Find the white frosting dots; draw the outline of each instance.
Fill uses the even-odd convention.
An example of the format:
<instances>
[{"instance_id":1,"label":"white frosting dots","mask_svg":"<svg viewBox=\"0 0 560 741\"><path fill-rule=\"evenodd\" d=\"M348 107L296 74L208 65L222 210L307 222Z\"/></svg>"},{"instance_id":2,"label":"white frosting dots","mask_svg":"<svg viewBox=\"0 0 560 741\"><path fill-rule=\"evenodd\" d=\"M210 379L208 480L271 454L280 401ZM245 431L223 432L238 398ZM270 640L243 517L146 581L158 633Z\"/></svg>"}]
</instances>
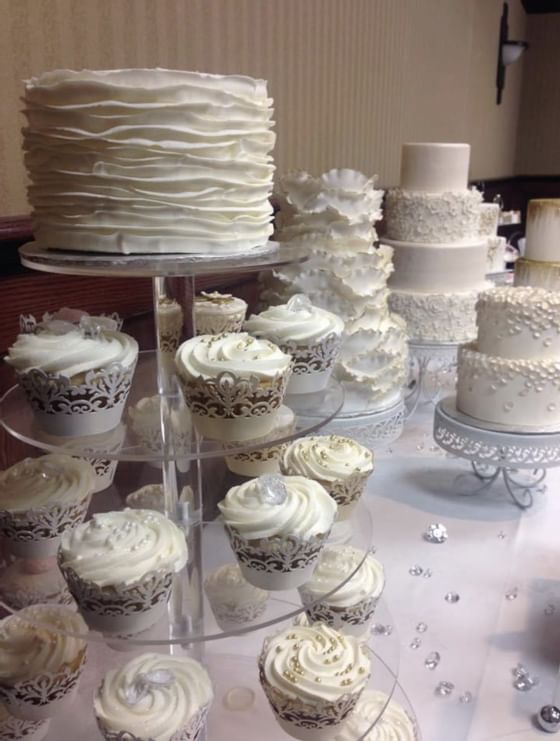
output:
<instances>
[{"instance_id":1,"label":"white frosting dots","mask_svg":"<svg viewBox=\"0 0 560 741\"><path fill-rule=\"evenodd\" d=\"M303 438L290 444L284 454L282 464L284 472L290 474L297 474L315 479L331 482L337 480L343 480L355 474L367 474L373 471L373 455L371 451L350 438L332 435L330 436L312 436Z\"/></svg>"},{"instance_id":2,"label":"white frosting dots","mask_svg":"<svg viewBox=\"0 0 560 741\"><path fill-rule=\"evenodd\" d=\"M202 721L197 715L207 709L213 698L211 682L207 672L199 662L189 657L147 653L136 657L123 666L107 673L94 699L94 709L101 728L115 733L124 732L143 739L148 738L154 741L170 741L176 733L193 724L192 733L188 738L194 738Z\"/></svg>"},{"instance_id":3,"label":"white frosting dots","mask_svg":"<svg viewBox=\"0 0 560 741\"><path fill-rule=\"evenodd\" d=\"M63 535L59 552L59 559L64 567L72 569L81 579L92 582L101 587L111 585L129 585L154 572L170 571L177 572L185 566L188 556L187 546L184 533L170 520L160 513L152 510L127 510L97 514L90 520Z\"/></svg>"}]
</instances>

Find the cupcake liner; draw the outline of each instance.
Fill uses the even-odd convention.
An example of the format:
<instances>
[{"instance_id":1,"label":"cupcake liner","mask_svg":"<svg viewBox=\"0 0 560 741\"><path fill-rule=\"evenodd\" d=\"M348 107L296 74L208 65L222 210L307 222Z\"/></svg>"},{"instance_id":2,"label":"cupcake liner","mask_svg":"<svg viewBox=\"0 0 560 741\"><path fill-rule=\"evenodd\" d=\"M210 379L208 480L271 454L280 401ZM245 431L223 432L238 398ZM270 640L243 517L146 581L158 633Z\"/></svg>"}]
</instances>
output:
<instances>
[{"instance_id":1,"label":"cupcake liner","mask_svg":"<svg viewBox=\"0 0 560 741\"><path fill-rule=\"evenodd\" d=\"M94 470L95 476L95 484L93 493L98 493L108 488L112 485L118 464L118 460L114 460L99 458L83 458L91 465Z\"/></svg>"},{"instance_id":2,"label":"cupcake liner","mask_svg":"<svg viewBox=\"0 0 560 741\"><path fill-rule=\"evenodd\" d=\"M279 445L275 445L252 451L239 453L226 457L226 465L230 471L239 475L250 477L257 477L266 473L280 473L280 461L287 446L287 442ZM273 440L291 434L295 428L295 415L288 407L282 406L275 414L275 421L274 426L270 434L266 436L265 440Z\"/></svg>"},{"instance_id":3,"label":"cupcake liner","mask_svg":"<svg viewBox=\"0 0 560 741\"><path fill-rule=\"evenodd\" d=\"M180 376L186 402L191 411L195 425L201 434L210 438L228 441L241 441L260 438L271 432L275 422L275 413L281 406L285 394L290 370L265 383L256 376L241 378L226 370L213 379L193 379Z\"/></svg>"},{"instance_id":4,"label":"cupcake liner","mask_svg":"<svg viewBox=\"0 0 560 741\"><path fill-rule=\"evenodd\" d=\"M288 697L278 689L270 685L266 679L263 666L264 649L259 662L259 673L261 685L279 724L288 734L303 741L322 741L331 737L344 722L355 706L362 692L344 694L334 702L322 701L311 703L302 700Z\"/></svg>"},{"instance_id":5,"label":"cupcake liner","mask_svg":"<svg viewBox=\"0 0 560 741\"><path fill-rule=\"evenodd\" d=\"M256 620L262 616L265 612L267 607L267 599L250 602L240 605L235 603L223 601L216 598L212 598L207 595L214 616L219 627L224 631L233 630Z\"/></svg>"},{"instance_id":6,"label":"cupcake liner","mask_svg":"<svg viewBox=\"0 0 560 741\"><path fill-rule=\"evenodd\" d=\"M86 660L86 648L84 648L73 663L63 666L57 673L42 673L30 679L10 685L0 684L0 701L13 716L22 720L39 721L44 720L65 712L74 699L80 676Z\"/></svg>"},{"instance_id":7,"label":"cupcake liner","mask_svg":"<svg viewBox=\"0 0 560 741\"><path fill-rule=\"evenodd\" d=\"M294 341L279 344L280 349L284 352L291 355L293 359L292 374L287 387L287 394L311 393L323 390L327 385L342 344L342 336L332 333L319 342L314 344L300 344Z\"/></svg>"},{"instance_id":8,"label":"cupcake liner","mask_svg":"<svg viewBox=\"0 0 560 741\"><path fill-rule=\"evenodd\" d=\"M373 618L380 595L362 600L354 605L339 607L321 601L317 602L317 596L300 586L299 593L307 615L310 622L322 622L348 635L360 637L367 633L369 624Z\"/></svg>"},{"instance_id":9,"label":"cupcake liner","mask_svg":"<svg viewBox=\"0 0 560 741\"><path fill-rule=\"evenodd\" d=\"M61 375L46 373L38 368L22 373L18 373L18 380L25 393L32 408L37 425L48 434L63 436L79 436L100 434L113 429L120 423L123 411L130 390L135 364L127 368L115 363L105 369L86 373L82 383L73 383L71 379Z\"/></svg>"},{"instance_id":10,"label":"cupcake liner","mask_svg":"<svg viewBox=\"0 0 560 741\"><path fill-rule=\"evenodd\" d=\"M245 317L246 309L230 315L224 315L214 314L205 316L196 314L196 335L213 335L232 332L241 332Z\"/></svg>"},{"instance_id":11,"label":"cupcake liner","mask_svg":"<svg viewBox=\"0 0 560 741\"><path fill-rule=\"evenodd\" d=\"M89 506L91 495L87 495L81 502L62 504L55 504L45 507L33 508L23 512L10 512L6 510L0 510L0 535L7 540L10 551L17 556L31 558L41 558L56 555L58 548L60 537L64 531L75 527L85 519Z\"/></svg>"},{"instance_id":12,"label":"cupcake liner","mask_svg":"<svg viewBox=\"0 0 560 741\"><path fill-rule=\"evenodd\" d=\"M78 606L80 613L90 628L108 634L131 635L151 627L157 622L165 610L173 580L173 574L169 572L152 572L133 584L127 585L110 585L102 587L93 582L81 579L73 569L64 565L59 553L59 567Z\"/></svg>"},{"instance_id":13,"label":"cupcake liner","mask_svg":"<svg viewBox=\"0 0 560 741\"><path fill-rule=\"evenodd\" d=\"M62 576L56 567L45 572L37 572L33 574L29 572L14 574L13 567L6 569L0 576L0 602L7 606L11 611L17 611L30 606L40 604L51 604L67 606L76 609L75 603ZM15 566L19 566L22 562L18 561Z\"/></svg>"},{"instance_id":14,"label":"cupcake liner","mask_svg":"<svg viewBox=\"0 0 560 741\"><path fill-rule=\"evenodd\" d=\"M327 491L336 502L338 506L336 521L340 521L348 518L358 502L366 487L369 478L373 471L352 474L344 479L339 479L332 481L328 481L316 479Z\"/></svg>"},{"instance_id":15,"label":"cupcake liner","mask_svg":"<svg viewBox=\"0 0 560 741\"><path fill-rule=\"evenodd\" d=\"M245 579L254 586L273 591L293 588L301 585L310 579L320 551L328 537L329 533L320 534L306 540L290 536L266 538L249 541L233 528L226 525L231 545Z\"/></svg>"},{"instance_id":16,"label":"cupcake liner","mask_svg":"<svg viewBox=\"0 0 560 741\"><path fill-rule=\"evenodd\" d=\"M160 352L171 354L175 354L180 343L183 327L183 312L181 306L173 300L164 298L159 300L160 311L158 312L157 323Z\"/></svg>"},{"instance_id":17,"label":"cupcake liner","mask_svg":"<svg viewBox=\"0 0 560 741\"><path fill-rule=\"evenodd\" d=\"M188 722L185 726L170 737L169 741L198 741L202 736L202 732L206 722L209 707L207 704L197 712ZM99 718L96 717L98 727L102 736L108 741L146 741L145 736L139 737L127 731L113 731L105 728Z\"/></svg>"},{"instance_id":18,"label":"cupcake liner","mask_svg":"<svg viewBox=\"0 0 560 741\"><path fill-rule=\"evenodd\" d=\"M11 716L0 722L0 740L5 741L42 741L48 733L50 725L50 720L38 721L26 721Z\"/></svg>"}]
</instances>

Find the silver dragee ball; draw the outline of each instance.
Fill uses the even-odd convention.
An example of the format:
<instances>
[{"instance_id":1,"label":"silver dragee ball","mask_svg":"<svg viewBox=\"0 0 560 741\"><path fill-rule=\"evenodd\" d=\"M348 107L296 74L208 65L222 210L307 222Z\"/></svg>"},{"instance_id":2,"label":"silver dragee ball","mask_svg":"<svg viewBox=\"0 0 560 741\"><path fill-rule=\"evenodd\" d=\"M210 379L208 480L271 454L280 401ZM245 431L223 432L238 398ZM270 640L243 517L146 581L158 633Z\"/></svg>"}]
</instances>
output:
<instances>
[{"instance_id":1,"label":"silver dragee ball","mask_svg":"<svg viewBox=\"0 0 560 741\"><path fill-rule=\"evenodd\" d=\"M560 728L560 708L554 705L545 705L540 710L537 716L537 720L540 727L545 731L549 733L556 733Z\"/></svg>"}]
</instances>

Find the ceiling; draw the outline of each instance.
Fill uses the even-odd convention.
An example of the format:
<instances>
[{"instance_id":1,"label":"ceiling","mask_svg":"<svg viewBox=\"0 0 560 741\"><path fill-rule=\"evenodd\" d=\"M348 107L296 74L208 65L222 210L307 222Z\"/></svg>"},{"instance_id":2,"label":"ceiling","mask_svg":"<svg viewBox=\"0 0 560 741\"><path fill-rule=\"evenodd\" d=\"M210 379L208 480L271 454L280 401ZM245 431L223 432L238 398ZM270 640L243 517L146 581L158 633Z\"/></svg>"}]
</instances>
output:
<instances>
[{"instance_id":1,"label":"ceiling","mask_svg":"<svg viewBox=\"0 0 560 741\"><path fill-rule=\"evenodd\" d=\"M522 0L523 7L528 14L548 13L560 13L560 0Z\"/></svg>"}]
</instances>

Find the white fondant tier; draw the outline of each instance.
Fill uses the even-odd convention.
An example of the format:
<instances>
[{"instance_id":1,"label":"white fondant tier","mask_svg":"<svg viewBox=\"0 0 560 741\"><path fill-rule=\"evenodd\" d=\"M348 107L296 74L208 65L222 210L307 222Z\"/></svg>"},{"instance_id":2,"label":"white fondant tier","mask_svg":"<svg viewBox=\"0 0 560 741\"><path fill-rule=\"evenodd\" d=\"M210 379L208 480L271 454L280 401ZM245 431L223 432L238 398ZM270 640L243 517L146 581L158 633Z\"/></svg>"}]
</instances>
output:
<instances>
[{"instance_id":1,"label":"white fondant tier","mask_svg":"<svg viewBox=\"0 0 560 741\"><path fill-rule=\"evenodd\" d=\"M459 349L458 359L457 408L460 412L485 422L538 429L560 427L560 360L534 360L502 358L481 353L476 350L477 346L473 343Z\"/></svg>"},{"instance_id":2,"label":"white fondant tier","mask_svg":"<svg viewBox=\"0 0 560 741\"><path fill-rule=\"evenodd\" d=\"M514 286L532 286L554 291L560 291L560 262L546 262L523 258L519 258L515 263Z\"/></svg>"},{"instance_id":3,"label":"white fondant tier","mask_svg":"<svg viewBox=\"0 0 560 741\"><path fill-rule=\"evenodd\" d=\"M529 202L526 227L526 245L525 256L528 260L560 262L560 199L537 199Z\"/></svg>"},{"instance_id":4,"label":"white fondant tier","mask_svg":"<svg viewBox=\"0 0 560 741\"><path fill-rule=\"evenodd\" d=\"M470 145L461 143L405 143L402 148L400 187L410 191L421 191L429 193L440 193L467 188L470 151Z\"/></svg>"},{"instance_id":5,"label":"white fondant tier","mask_svg":"<svg viewBox=\"0 0 560 741\"><path fill-rule=\"evenodd\" d=\"M500 287L481 293L476 306L478 331L477 348L479 353L505 359L536 360L560 360L560 294L542 289L529 287Z\"/></svg>"},{"instance_id":6,"label":"white fondant tier","mask_svg":"<svg viewBox=\"0 0 560 741\"><path fill-rule=\"evenodd\" d=\"M479 234L481 194L476 190L466 189L439 193L422 192L394 189L387 192L385 203L385 213L386 235L389 240L418 243L439 244L471 241L476 240Z\"/></svg>"},{"instance_id":7,"label":"white fondant tier","mask_svg":"<svg viewBox=\"0 0 560 741\"><path fill-rule=\"evenodd\" d=\"M476 336L476 323L475 306L479 291L472 290L468 292L456 293L427 293L392 291L389 301L391 309L401 316L407 324L408 335L413 341L430 342L463 342L471 340Z\"/></svg>"},{"instance_id":8,"label":"white fondant tier","mask_svg":"<svg viewBox=\"0 0 560 741\"><path fill-rule=\"evenodd\" d=\"M433 293L439 291L447 293L455 291L463 292L469 289L480 289L484 284L488 250L486 241L479 239L470 243L452 245L444 244L438 245L403 242L392 240L385 240L393 249L393 260L395 271L389 280L390 289L405 291L409 290L420 292L424 291Z\"/></svg>"}]
</instances>

